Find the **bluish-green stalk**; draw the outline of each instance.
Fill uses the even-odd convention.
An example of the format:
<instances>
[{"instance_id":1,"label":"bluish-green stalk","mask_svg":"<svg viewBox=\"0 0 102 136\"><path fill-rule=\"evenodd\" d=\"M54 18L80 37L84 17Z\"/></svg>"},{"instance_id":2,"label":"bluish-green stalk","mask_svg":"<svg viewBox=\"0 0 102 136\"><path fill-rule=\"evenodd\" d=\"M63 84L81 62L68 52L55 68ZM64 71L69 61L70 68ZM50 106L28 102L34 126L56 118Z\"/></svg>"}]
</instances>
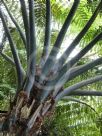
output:
<instances>
[{"instance_id":1,"label":"bluish-green stalk","mask_svg":"<svg viewBox=\"0 0 102 136\"><path fill-rule=\"evenodd\" d=\"M18 87L20 88L22 86L24 75L24 71L21 64L17 51L16 47L15 46L12 38L7 25L5 21L5 18L3 13L1 9L1 6L0 8L0 17L2 21L5 32L9 42L11 50L14 60L16 67L17 74L18 80Z\"/></svg>"},{"instance_id":2,"label":"bluish-green stalk","mask_svg":"<svg viewBox=\"0 0 102 136\"><path fill-rule=\"evenodd\" d=\"M102 91L98 91L92 90L94 91L90 90L92 91L88 90L76 90L71 92L69 92L71 93L67 95L78 96L102 96Z\"/></svg>"},{"instance_id":3,"label":"bluish-green stalk","mask_svg":"<svg viewBox=\"0 0 102 136\"><path fill-rule=\"evenodd\" d=\"M50 0L46 0L46 20L45 33L44 45L42 55L41 62L40 66L41 65L42 68L43 66L44 65L46 60L48 56L50 43L51 41L51 7Z\"/></svg>"},{"instance_id":4,"label":"bluish-green stalk","mask_svg":"<svg viewBox=\"0 0 102 136\"><path fill-rule=\"evenodd\" d=\"M81 40L85 35L88 31L91 26L95 20L98 14L102 7L102 1L101 1L94 12L89 20L84 27L80 32L69 46L61 56L58 61L56 65L58 65L56 67L58 68L56 69L61 69L61 68L65 62L67 58L68 58L71 53L79 43Z\"/></svg>"},{"instance_id":5,"label":"bluish-green stalk","mask_svg":"<svg viewBox=\"0 0 102 136\"><path fill-rule=\"evenodd\" d=\"M54 46L51 51L49 56L45 63L44 67L42 69L42 73L40 77L40 83L42 83L46 77L49 71L55 62L54 62L58 52L62 43L68 28L69 27L72 20L79 4L80 0L75 0L73 5L64 23L61 29L55 42Z\"/></svg>"},{"instance_id":6,"label":"bluish-green stalk","mask_svg":"<svg viewBox=\"0 0 102 136\"><path fill-rule=\"evenodd\" d=\"M27 77L24 87L24 91L25 91L29 94L31 90L33 85L34 85L35 76L36 66L36 43L35 28L35 20L34 5L34 0L29 0L29 20L30 28L29 26L30 30L30 40L29 55L29 60L27 73Z\"/></svg>"},{"instance_id":7,"label":"bluish-green stalk","mask_svg":"<svg viewBox=\"0 0 102 136\"><path fill-rule=\"evenodd\" d=\"M80 88L89 84L91 84L99 81L102 80L102 75L100 75L95 77L94 77L90 79L82 81L67 88L56 96L55 101L57 102L58 101L65 96L70 94L71 92L76 90Z\"/></svg>"},{"instance_id":8,"label":"bluish-green stalk","mask_svg":"<svg viewBox=\"0 0 102 136\"><path fill-rule=\"evenodd\" d=\"M59 84L61 85L61 88L65 82L66 81L74 76L73 72L72 71L72 75L70 69L78 60L79 60L89 51L90 51L93 46L102 38L102 33L101 33L97 36L84 48L73 58L64 65L62 69L58 72L58 74L54 80L50 81L46 84L46 88L50 91L45 90L47 91L43 90L42 93L42 94L46 96L46 98L48 94L54 89L54 88L56 84L56 90L58 85L59 87ZM92 68L93 65L101 64L101 58L97 60L97 62L95 61L94 63L94 61L90 64L87 65L89 66L83 67L82 71L83 70L82 74L83 73L85 69L85 72L88 68ZM74 72L76 75L77 73L76 71L76 73ZM62 78L63 78L63 82L62 82ZM60 83L58 82L60 82L62 83ZM80 72L79 73L80 75Z\"/></svg>"},{"instance_id":9,"label":"bluish-green stalk","mask_svg":"<svg viewBox=\"0 0 102 136\"><path fill-rule=\"evenodd\" d=\"M6 4L4 1L5 0L2 0L2 2L6 9L8 13L8 14L10 17L13 23L15 24L16 28L18 31L22 39L26 49L26 39L24 34L21 28L11 13Z\"/></svg>"},{"instance_id":10,"label":"bluish-green stalk","mask_svg":"<svg viewBox=\"0 0 102 136\"><path fill-rule=\"evenodd\" d=\"M30 50L29 52L30 48L30 35L29 22L27 11L27 6L26 8L25 0L20 0L21 6L22 15L23 19L25 32L26 36L26 42L27 46L26 44L27 50L27 58L29 61Z\"/></svg>"}]
</instances>

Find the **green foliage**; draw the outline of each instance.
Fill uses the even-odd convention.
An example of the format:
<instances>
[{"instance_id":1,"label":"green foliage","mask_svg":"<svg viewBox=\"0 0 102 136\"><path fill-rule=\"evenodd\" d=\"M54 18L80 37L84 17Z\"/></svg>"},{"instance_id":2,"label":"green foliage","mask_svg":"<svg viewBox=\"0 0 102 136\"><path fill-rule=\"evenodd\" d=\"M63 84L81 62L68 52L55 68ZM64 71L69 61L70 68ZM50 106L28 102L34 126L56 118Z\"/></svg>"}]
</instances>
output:
<instances>
[{"instance_id":1,"label":"green foliage","mask_svg":"<svg viewBox=\"0 0 102 136\"><path fill-rule=\"evenodd\" d=\"M0 67L2 64L2 67L0 69L0 100L7 99L8 96L9 98L10 94L13 95L15 93L16 81L15 71L14 68L8 63L4 61L6 60L0 59Z\"/></svg>"},{"instance_id":2,"label":"green foliage","mask_svg":"<svg viewBox=\"0 0 102 136\"><path fill-rule=\"evenodd\" d=\"M88 103L93 106L98 113L99 114L97 114L88 107L84 105L73 102L67 101L63 101L59 102L59 103L56 108L53 119L51 117L50 121L49 118L46 122L46 128L49 130L47 130L50 134L48 135L52 136L54 135L55 136L86 136L87 133L87 136L101 136L102 132L101 131L102 125L101 111L102 113L101 102L102 102L100 98L97 98L101 101L97 104L97 99L96 101L95 97L83 97L85 98L80 97L80 99L82 99ZM95 104L95 108L94 106Z\"/></svg>"}]
</instances>

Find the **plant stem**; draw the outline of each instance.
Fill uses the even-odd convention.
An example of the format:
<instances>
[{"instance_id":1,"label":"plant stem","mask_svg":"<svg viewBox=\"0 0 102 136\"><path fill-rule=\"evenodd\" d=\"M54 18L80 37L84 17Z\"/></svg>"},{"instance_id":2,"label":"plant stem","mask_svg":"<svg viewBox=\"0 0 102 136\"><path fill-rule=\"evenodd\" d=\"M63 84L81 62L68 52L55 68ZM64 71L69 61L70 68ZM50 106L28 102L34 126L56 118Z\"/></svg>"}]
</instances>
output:
<instances>
[{"instance_id":1,"label":"plant stem","mask_svg":"<svg viewBox=\"0 0 102 136\"><path fill-rule=\"evenodd\" d=\"M29 61L29 55L31 54L29 52L30 48L29 50L30 46L30 34L29 25L29 21L28 17L27 10L25 2L25 0L20 0L21 6L22 15L24 24L25 31L26 37L26 42L27 46L26 44L27 48L27 58Z\"/></svg>"},{"instance_id":2,"label":"plant stem","mask_svg":"<svg viewBox=\"0 0 102 136\"><path fill-rule=\"evenodd\" d=\"M51 68L55 62L54 62L60 47L67 31L68 27L69 27L75 13L79 4L79 1L81 0L75 0L73 5L64 23L61 29L55 42L54 47L53 47L47 60L46 61L46 62L43 68L42 69L42 73L40 77L40 82L42 83L46 77L49 72Z\"/></svg>"},{"instance_id":3,"label":"plant stem","mask_svg":"<svg viewBox=\"0 0 102 136\"><path fill-rule=\"evenodd\" d=\"M90 84L94 83L98 81L102 80L102 75L101 75L94 77L87 80L82 81L71 86L65 89L63 90L65 91L63 91L56 96L55 101L57 102L58 101L65 96L68 95L73 91L77 90L77 89L87 85Z\"/></svg>"},{"instance_id":4,"label":"plant stem","mask_svg":"<svg viewBox=\"0 0 102 136\"><path fill-rule=\"evenodd\" d=\"M29 60L27 73L27 77L24 87L24 92L25 90L28 94L28 96L30 92L32 87L34 84L35 78L36 64L36 43L35 28L35 20L34 5L34 0L29 0L29 14L30 28L30 41L29 56Z\"/></svg>"},{"instance_id":5,"label":"plant stem","mask_svg":"<svg viewBox=\"0 0 102 136\"><path fill-rule=\"evenodd\" d=\"M10 33L6 23L5 20L3 13L0 7L0 17L2 21L5 32L9 41L10 46L11 50L14 60L16 67L17 74L18 80L18 87L21 88L23 81L23 75L24 71L21 64L18 54L17 50L15 46Z\"/></svg>"},{"instance_id":6,"label":"plant stem","mask_svg":"<svg viewBox=\"0 0 102 136\"><path fill-rule=\"evenodd\" d=\"M44 66L46 60L48 56L49 49L51 38L51 9L50 0L46 0L46 20L45 33L44 47L43 49L41 61L41 67L43 67L43 64Z\"/></svg>"},{"instance_id":7,"label":"plant stem","mask_svg":"<svg viewBox=\"0 0 102 136\"><path fill-rule=\"evenodd\" d=\"M76 90L72 92L68 95L72 95L76 96L74 95L79 96L102 96L102 91L92 91L88 90L90 91L86 90Z\"/></svg>"}]
</instances>

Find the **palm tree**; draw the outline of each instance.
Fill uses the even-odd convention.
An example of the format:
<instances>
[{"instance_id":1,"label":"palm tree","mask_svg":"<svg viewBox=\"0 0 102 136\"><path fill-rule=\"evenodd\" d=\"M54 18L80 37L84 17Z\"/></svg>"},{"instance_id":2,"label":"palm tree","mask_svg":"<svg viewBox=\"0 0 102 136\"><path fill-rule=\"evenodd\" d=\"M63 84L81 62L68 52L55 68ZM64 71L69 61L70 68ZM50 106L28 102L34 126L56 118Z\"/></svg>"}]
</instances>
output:
<instances>
[{"instance_id":1,"label":"palm tree","mask_svg":"<svg viewBox=\"0 0 102 136\"><path fill-rule=\"evenodd\" d=\"M38 135L39 132L44 120L47 116L50 116L56 105L60 100L65 98L71 95L80 96L102 96L102 91L96 91L78 90L82 87L96 82L102 80L102 75L98 75L89 79L79 82L66 88L63 88L64 84L92 68L101 64L102 64L102 57L80 66L75 66L76 63L89 51L102 39L102 31L91 41L74 57L70 60L66 60L74 49L80 42L87 32L91 26L102 8L102 0L100 1L93 14L86 24L80 32L68 47L58 60L56 58L64 38L67 31L70 25L79 5L80 0L75 0L57 37L53 47L49 54L49 50L51 39L51 7L50 0L46 0L46 18L45 31L44 44L40 62L38 65L36 59L37 51L36 47L37 41L36 31L35 24L35 15L34 4L35 4L33 0L28 0L28 8L24 0L19 0L21 7L22 16L24 25L24 32L20 26L10 12L5 2L1 0L1 2L5 7L12 21L15 25L23 42L26 51L27 61L27 71L25 72L20 59L15 45L6 21L3 10L1 5L0 10L0 16L4 29L7 38L9 42L10 48L13 56L13 60L9 57L2 54L9 62L15 66L17 74L17 87L16 92L13 103L12 103L8 112L1 114L0 129L2 133L11 135L32 136ZM2 45L3 47L3 42Z\"/></svg>"}]
</instances>

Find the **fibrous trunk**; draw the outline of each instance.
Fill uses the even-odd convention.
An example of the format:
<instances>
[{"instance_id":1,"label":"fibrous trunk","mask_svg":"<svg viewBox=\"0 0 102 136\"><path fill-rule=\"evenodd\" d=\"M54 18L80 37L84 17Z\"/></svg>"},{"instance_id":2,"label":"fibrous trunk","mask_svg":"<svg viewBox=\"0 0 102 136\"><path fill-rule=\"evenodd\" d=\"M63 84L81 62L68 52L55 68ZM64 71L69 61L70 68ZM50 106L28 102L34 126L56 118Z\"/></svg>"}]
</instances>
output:
<instances>
[{"instance_id":1,"label":"fibrous trunk","mask_svg":"<svg viewBox=\"0 0 102 136\"><path fill-rule=\"evenodd\" d=\"M34 84L30 94L29 99L27 97L26 93L23 91L20 92L16 102L11 104L11 106L8 112L6 113L2 113L0 116L2 122L1 126L2 126L1 132L2 131L1 135L6 136L10 135L11 136L19 136L17 135L24 136L36 136L43 135L42 132L44 133L44 131L42 130L45 118L50 118L52 115L54 111L55 103L53 99L49 95L49 98L43 103L39 103L39 98L38 100L41 91L42 91L40 87L40 89L35 85Z\"/></svg>"}]
</instances>

